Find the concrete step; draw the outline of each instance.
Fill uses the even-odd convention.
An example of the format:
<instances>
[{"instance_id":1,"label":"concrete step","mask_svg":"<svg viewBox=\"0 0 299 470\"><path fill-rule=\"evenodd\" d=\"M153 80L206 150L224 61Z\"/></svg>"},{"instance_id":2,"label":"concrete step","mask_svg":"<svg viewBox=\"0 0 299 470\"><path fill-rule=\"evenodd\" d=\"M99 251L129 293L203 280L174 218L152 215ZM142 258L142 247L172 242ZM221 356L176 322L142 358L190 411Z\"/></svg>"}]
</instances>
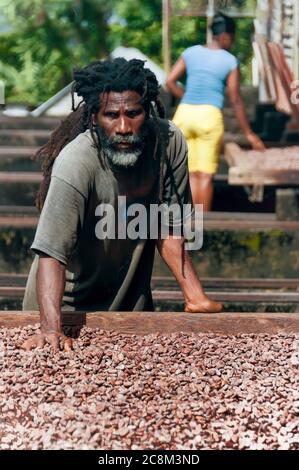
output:
<instances>
[{"instance_id":1,"label":"concrete step","mask_svg":"<svg viewBox=\"0 0 299 470\"><path fill-rule=\"evenodd\" d=\"M189 252L200 277L233 278L248 278L253 276L261 278L299 278L299 222L278 222L272 217L259 213L255 219L247 214L240 215L233 220L218 214L211 220L206 219L204 224L203 247L199 250ZM31 210L20 215L21 208L13 216L9 213L9 209L5 208L0 217L0 272L28 273L33 256L29 249L34 237L38 219L38 215ZM157 253L155 260L154 269L154 276L170 276L170 271Z\"/></svg>"},{"instance_id":2,"label":"concrete step","mask_svg":"<svg viewBox=\"0 0 299 470\"><path fill-rule=\"evenodd\" d=\"M22 206L6 205L2 205L4 206L0 206L0 216L5 217L10 216L14 217L18 216L23 217L32 216L36 216L38 215L38 211L36 207L34 206Z\"/></svg>"},{"instance_id":3,"label":"concrete step","mask_svg":"<svg viewBox=\"0 0 299 470\"><path fill-rule=\"evenodd\" d=\"M42 178L42 174L38 171L0 171L0 205L9 205L22 206L35 205L35 199L38 188ZM221 185L219 186L227 185L227 174L217 174L215 177L215 186ZM39 162L32 162L36 168ZM25 161L29 162L31 161L27 160Z\"/></svg>"},{"instance_id":4,"label":"concrete step","mask_svg":"<svg viewBox=\"0 0 299 470\"><path fill-rule=\"evenodd\" d=\"M52 130L56 128L60 124L61 120L56 118L44 117L35 118L33 117L11 117L0 114L0 129L22 129L20 130L29 129L36 130L34 129Z\"/></svg>"},{"instance_id":5,"label":"concrete step","mask_svg":"<svg viewBox=\"0 0 299 470\"><path fill-rule=\"evenodd\" d=\"M253 290L249 292L245 292L238 290L228 292L219 290L212 290L208 288L206 290L207 295L217 301L231 303L235 302L242 303L250 303L254 302L267 303L299 303L299 292L284 292L270 291L266 292ZM153 289L153 300L169 302L184 302L184 297L178 285L177 290L169 290ZM23 298L25 291L25 286L0 286L0 298Z\"/></svg>"},{"instance_id":6,"label":"concrete step","mask_svg":"<svg viewBox=\"0 0 299 470\"><path fill-rule=\"evenodd\" d=\"M0 205L32 206L35 204L35 200L39 185L42 178L41 173L35 172L0 172Z\"/></svg>"},{"instance_id":7,"label":"concrete step","mask_svg":"<svg viewBox=\"0 0 299 470\"><path fill-rule=\"evenodd\" d=\"M0 146L0 172L17 172L40 171L41 167L41 163L37 161L33 161L32 158L37 151L38 147L28 146Z\"/></svg>"},{"instance_id":8,"label":"concrete step","mask_svg":"<svg viewBox=\"0 0 299 470\"><path fill-rule=\"evenodd\" d=\"M258 213L258 214L249 213L219 212L211 212L204 215L204 220L203 225L204 231L230 231L235 232L240 231L251 232L262 231L264 232L278 230L285 232L299 231L299 221L284 221L276 220L275 214ZM38 218L36 209L31 206L18 206L6 205L0 207L0 227L24 227L29 225L33 227L36 225ZM0 181L1 183L1 174Z\"/></svg>"},{"instance_id":9,"label":"concrete step","mask_svg":"<svg viewBox=\"0 0 299 470\"><path fill-rule=\"evenodd\" d=\"M281 293L290 291L299 293L299 278L289 278L285 279L279 278L245 278L241 279L233 278L201 278L201 282L204 288L213 291L223 291L227 292L236 291L240 292L248 290L261 291L267 293L280 291ZM27 279L27 274L10 273L0 273L0 288L9 287L7 288L21 287L25 287ZM177 281L173 277L153 276L151 283L152 289L156 291L178 291L179 289Z\"/></svg>"},{"instance_id":10,"label":"concrete step","mask_svg":"<svg viewBox=\"0 0 299 470\"><path fill-rule=\"evenodd\" d=\"M37 129L0 129L0 146L36 146L38 147L44 144L48 141L50 137L52 132L51 130Z\"/></svg>"}]
</instances>

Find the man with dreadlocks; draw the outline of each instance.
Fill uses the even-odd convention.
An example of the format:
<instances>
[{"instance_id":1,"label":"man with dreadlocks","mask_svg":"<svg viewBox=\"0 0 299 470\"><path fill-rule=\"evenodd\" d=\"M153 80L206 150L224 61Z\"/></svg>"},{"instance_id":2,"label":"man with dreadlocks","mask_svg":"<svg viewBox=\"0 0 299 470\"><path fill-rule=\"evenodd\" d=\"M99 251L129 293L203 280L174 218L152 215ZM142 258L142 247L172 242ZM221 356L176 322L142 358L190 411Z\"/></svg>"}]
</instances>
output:
<instances>
[{"instance_id":1,"label":"man with dreadlocks","mask_svg":"<svg viewBox=\"0 0 299 470\"><path fill-rule=\"evenodd\" d=\"M99 204L111 204L117 210L117 202L120 196L125 196L128 205L136 203L145 205L161 203L185 205L191 202L187 165L187 147L181 133L174 125L163 119L163 106L158 97L159 88L155 75L138 60L116 59L112 61L97 61L74 73L73 91L82 98L81 106L75 109L52 135L49 142L39 150L37 157L42 159L44 176L37 198L37 204L41 214L32 248L36 255L29 274L23 305L23 310L39 310L41 318L41 331L25 342L24 349L43 347L47 341L55 351L61 347L69 351L72 347L72 340L64 336L61 329L61 310L89 310L132 311L153 310L150 284L155 246L174 274L184 294L186 312L219 312L223 308L220 304L209 299L205 294L184 245L184 239L170 235L165 239L129 239L118 236L114 239L99 239L95 232ZM124 218L127 224L127 213L117 215ZM191 217L192 209L184 216Z\"/></svg>"}]
</instances>

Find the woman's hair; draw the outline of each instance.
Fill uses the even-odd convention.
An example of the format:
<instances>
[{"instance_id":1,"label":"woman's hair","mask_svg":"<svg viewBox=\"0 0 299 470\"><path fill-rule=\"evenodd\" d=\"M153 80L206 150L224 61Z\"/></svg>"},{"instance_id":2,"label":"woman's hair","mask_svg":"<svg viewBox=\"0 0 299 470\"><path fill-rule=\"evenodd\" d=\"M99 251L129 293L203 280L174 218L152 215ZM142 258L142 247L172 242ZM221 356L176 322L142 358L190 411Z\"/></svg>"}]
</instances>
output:
<instances>
[{"instance_id":1,"label":"woman's hair","mask_svg":"<svg viewBox=\"0 0 299 470\"><path fill-rule=\"evenodd\" d=\"M223 33L227 33L233 35L235 34L236 27L235 26L235 21L231 18L221 13L217 13L213 18L211 26L211 29L214 36L218 36Z\"/></svg>"},{"instance_id":2,"label":"woman's hair","mask_svg":"<svg viewBox=\"0 0 299 470\"><path fill-rule=\"evenodd\" d=\"M137 92L141 97L141 102L147 114L152 114L154 118L164 117L164 108L159 96L159 85L153 72L144 67L144 61L133 59L128 61L122 58L118 58L114 60L96 61L81 69L74 71L74 81L72 85L72 112L52 134L49 141L42 147L38 151L33 158L42 162L43 178L36 199L36 205L40 211L43 206L50 183L53 163L63 148L81 133L89 129L96 148L100 151L100 142L92 121L92 116L100 111L100 98L103 93L131 91ZM74 100L74 92L83 99L75 109Z\"/></svg>"}]
</instances>

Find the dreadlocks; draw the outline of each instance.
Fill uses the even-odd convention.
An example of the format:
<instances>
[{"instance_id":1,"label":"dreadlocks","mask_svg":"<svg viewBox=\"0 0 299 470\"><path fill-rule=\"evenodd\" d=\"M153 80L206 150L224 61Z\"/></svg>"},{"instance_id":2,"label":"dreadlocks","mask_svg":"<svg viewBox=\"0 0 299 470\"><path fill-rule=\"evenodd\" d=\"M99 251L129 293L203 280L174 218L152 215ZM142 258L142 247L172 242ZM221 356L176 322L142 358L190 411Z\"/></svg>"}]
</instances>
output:
<instances>
[{"instance_id":1,"label":"dreadlocks","mask_svg":"<svg viewBox=\"0 0 299 470\"><path fill-rule=\"evenodd\" d=\"M52 134L49 141L37 151L33 159L42 161L43 178L36 199L37 208L41 211L49 188L53 164L59 154L64 147L81 133L89 129L96 148L100 151L100 142L92 121L92 116L97 115L100 109L102 94L112 92L136 91L141 97L141 102L148 116L151 114L155 120L159 117L164 117L164 107L159 97L159 86L155 75L148 69L144 67L144 61L135 59L128 61L122 58L111 61L95 61L82 69L74 72L74 81L72 85L72 112ZM74 104L74 92L83 99L75 110Z\"/></svg>"}]
</instances>

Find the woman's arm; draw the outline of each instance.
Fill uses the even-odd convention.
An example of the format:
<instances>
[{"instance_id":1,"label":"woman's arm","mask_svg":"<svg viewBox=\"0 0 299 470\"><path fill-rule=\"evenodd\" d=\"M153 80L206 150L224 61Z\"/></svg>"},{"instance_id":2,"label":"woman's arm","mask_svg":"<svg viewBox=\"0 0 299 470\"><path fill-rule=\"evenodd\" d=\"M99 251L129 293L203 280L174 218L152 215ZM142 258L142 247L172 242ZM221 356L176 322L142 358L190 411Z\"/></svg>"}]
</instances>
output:
<instances>
[{"instance_id":1,"label":"woman's arm","mask_svg":"<svg viewBox=\"0 0 299 470\"><path fill-rule=\"evenodd\" d=\"M246 115L244 103L240 93L240 72L238 68L229 73L227 81L227 90L230 100L232 106L241 128L244 133L246 138L254 150L265 150L265 146L262 141L252 130L250 126Z\"/></svg>"},{"instance_id":2,"label":"woman's arm","mask_svg":"<svg viewBox=\"0 0 299 470\"><path fill-rule=\"evenodd\" d=\"M178 85L177 81L185 74L186 70L186 66L183 57L180 57L173 67L169 74L167 78L166 84L169 89L174 96L179 99L183 98L184 92L184 88L179 85Z\"/></svg>"}]
</instances>

